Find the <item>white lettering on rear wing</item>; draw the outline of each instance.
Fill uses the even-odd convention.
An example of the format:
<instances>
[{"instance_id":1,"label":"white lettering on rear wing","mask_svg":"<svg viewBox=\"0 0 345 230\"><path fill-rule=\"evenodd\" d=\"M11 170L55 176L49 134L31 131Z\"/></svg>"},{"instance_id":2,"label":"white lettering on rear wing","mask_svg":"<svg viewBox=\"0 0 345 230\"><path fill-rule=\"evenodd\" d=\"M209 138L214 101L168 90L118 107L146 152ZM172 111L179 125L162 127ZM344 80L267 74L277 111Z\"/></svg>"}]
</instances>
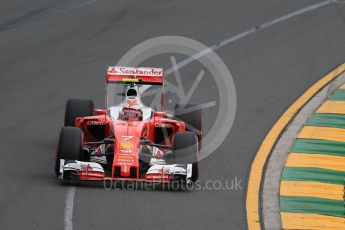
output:
<instances>
[{"instance_id":1,"label":"white lettering on rear wing","mask_svg":"<svg viewBox=\"0 0 345 230\"><path fill-rule=\"evenodd\" d=\"M161 68L140 67L137 68L131 67L113 66L109 66L107 71L108 75L130 76L146 76L159 77L163 77L163 69Z\"/></svg>"}]
</instances>

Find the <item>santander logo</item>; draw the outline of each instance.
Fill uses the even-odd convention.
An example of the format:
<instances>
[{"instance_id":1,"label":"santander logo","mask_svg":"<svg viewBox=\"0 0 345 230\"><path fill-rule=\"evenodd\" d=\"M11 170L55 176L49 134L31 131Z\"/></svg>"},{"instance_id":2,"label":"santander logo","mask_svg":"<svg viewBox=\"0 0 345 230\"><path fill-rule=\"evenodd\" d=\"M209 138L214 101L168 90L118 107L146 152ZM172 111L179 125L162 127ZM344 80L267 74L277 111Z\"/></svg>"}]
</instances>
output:
<instances>
[{"instance_id":1,"label":"santander logo","mask_svg":"<svg viewBox=\"0 0 345 230\"><path fill-rule=\"evenodd\" d=\"M154 68L142 67L136 68L132 67L110 66L112 67L108 67L108 74L115 75L137 76L163 76L163 69L161 68Z\"/></svg>"},{"instance_id":2,"label":"santander logo","mask_svg":"<svg viewBox=\"0 0 345 230\"><path fill-rule=\"evenodd\" d=\"M112 67L109 67L108 69L108 73L115 74L119 73L118 72L117 73L116 68Z\"/></svg>"}]
</instances>

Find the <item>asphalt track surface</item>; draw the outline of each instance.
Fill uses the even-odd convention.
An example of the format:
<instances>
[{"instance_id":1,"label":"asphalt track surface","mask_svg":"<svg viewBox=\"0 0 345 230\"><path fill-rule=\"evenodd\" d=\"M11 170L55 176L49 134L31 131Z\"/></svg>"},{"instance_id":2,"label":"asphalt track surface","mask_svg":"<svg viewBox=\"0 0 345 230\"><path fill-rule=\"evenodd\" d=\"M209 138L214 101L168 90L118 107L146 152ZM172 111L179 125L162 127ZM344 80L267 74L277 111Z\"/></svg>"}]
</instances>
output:
<instances>
[{"instance_id":1,"label":"asphalt track surface","mask_svg":"<svg viewBox=\"0 0 345 230\"><path fill-rule=\"evenodd\" d=\"M162 1L62 0L56 1L34 0L2 0L0 4L0 123L1 149L0 174L0 229L64 229L64 209L67 187L59 185L53 173L56 135L63 122L64 105L67 98L93 98L99 107L103 107L105 66L113 64L131 48L140 42L157 36L174 35L189 37L210 46L257 25L277 18L321 1L286 0L258 1L241 0L225 1ZM270 128L286 108L308 88L331 69L345 60L345 4L333 3L314 11L295 17L256 33L216 51L226 64L233 75L237 92L237 113L231 133L217 151L201 163L201 180L230 180L236 177L242 180L243 190L232 191L222 190L207 190L183 192L157 191L106 191L100 188L77 187L74 200L73 219L73 229L242 229L246 229L245 191L251 163L260 143ZM200 88L207 92L207 84L200 84Z\"/></svg>"}]
</instances>

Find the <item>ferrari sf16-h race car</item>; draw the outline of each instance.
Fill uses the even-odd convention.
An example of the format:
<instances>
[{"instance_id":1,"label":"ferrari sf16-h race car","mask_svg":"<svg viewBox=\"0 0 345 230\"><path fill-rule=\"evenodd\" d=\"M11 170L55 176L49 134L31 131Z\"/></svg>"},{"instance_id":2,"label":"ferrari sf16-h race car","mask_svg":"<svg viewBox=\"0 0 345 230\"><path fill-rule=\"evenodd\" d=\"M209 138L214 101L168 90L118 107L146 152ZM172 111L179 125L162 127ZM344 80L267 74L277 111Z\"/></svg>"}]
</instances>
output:
<instances>
[{"instance_id":1,"label":"ferrari sf16-h race car","mask_svg":"<svg viewBox=\"0 0 345 230\"><path fill-rule=\"evenodd\" d=\"M94 109L93 100L69 99L66 104L64 125L59 134L56 155L55 172L58 178L63 181L128 181L162 183L170 183L174 182L189 183L195 182L198 177L198 156L201 144L202 130L202 111L188 109L192 105L177 105L173 115L163 111L164 99L164 74L162 68L138 68L113 66L108 68L106 78L107 82L106 91L106 109ZM142 87L158 87L161 92L160 111L155 111L151 108L144 105L140 96Z\"/></svg>"}]
</instances>

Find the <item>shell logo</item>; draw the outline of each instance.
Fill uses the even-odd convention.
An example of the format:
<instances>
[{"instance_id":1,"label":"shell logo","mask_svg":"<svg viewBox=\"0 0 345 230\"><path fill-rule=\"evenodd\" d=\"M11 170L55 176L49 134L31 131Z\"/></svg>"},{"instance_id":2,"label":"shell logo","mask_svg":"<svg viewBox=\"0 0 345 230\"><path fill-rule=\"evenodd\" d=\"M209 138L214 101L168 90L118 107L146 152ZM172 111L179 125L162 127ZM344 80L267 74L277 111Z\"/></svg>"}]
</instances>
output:
<instances>
[{"instance_id":1,"label":"shell logo","mask_svg":"<svg viewBox=\"0 0 345 230\"><path fill-rule=\"evenodd\" d=\"M126 149L132 149L134 147L134 143L129 141L124 141L120 142L120 144L121 148Z\"/></svg>"}]
</instances>

